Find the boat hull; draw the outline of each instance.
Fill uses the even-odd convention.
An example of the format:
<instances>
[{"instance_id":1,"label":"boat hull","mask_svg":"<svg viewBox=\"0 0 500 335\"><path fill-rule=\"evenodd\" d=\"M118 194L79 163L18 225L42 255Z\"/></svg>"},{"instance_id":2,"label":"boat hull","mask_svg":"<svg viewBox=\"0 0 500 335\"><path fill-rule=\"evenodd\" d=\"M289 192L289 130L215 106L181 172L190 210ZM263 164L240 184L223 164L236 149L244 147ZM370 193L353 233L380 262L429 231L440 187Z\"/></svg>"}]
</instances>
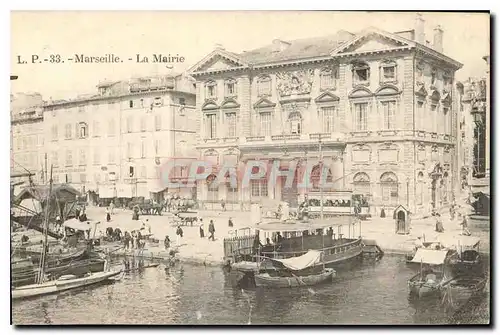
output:
<instances>
[{"instance_id":1,"label":"boat hull","mask_svg":"<svg viewBox=\"0 0 500 335\"><path fill-rule=\"evenodd\" d=\"M13 289L11 295L13 300L22 299L57 293L102 282L120 274L123 270L115 270L117 271L98 272L82 278L50 281L39 285L37 284L23 286Z\"/></svg>"},{"instance_id":2,"label":"boat hull","mask_svg":"<svg viewBox=\"0 0 500 335\"><path fill-rule=\"evenodd\" d=\"M325 272L315 275L304 276L286 277L272 277L267 274L255 274L255 283L257 287L280 288L292 288L306 286L313 286L332 279L336 274L333 269L325 269Z\"/></svg>"}]
</instances>

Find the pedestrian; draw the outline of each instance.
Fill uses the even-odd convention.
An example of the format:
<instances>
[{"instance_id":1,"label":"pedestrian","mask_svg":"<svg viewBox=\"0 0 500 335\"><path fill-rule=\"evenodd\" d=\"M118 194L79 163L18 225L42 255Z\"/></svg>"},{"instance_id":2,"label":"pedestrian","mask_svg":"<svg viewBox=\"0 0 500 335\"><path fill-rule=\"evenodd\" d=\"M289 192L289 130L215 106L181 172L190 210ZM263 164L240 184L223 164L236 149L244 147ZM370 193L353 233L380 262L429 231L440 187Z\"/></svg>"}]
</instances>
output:
<instances>
[{"instance_id":1,"label":"pedestrian","mask_svg":"<svg viewBox=\"0 0 500 335\"><path fill-rule=\"evenodd\" d=\"M471 234L471 233L468 228L468 219L466 215L463 215L463 218L461 222L462 230L462 231L461 235L470 236Z\"/></svg>"},{"instance_id":2,"label":"pedestrian","mask_svg":"<svg viewBox=\"0 0 500 335\"><path fill-rule=\"evenodd\" d=\"M62 226L62 221L59 215L56 217L56 219L55 226L58 227Z\"/></svg>"},{"instance_id":3,"label":"pedestrian","mask_svg":"<svg viewBox=\"0 0 500 335\"><path fill-rule=\"evenodd\" d=\"M228 221L228 225L229 227L233 227L234 226L231 216Z\"/></svg>"},{"instance_id":4,"label":"pedestrian","mask_svg":"<svg viewBox=\"0 0 500 335\"><path fill-rule=\"evenodd\" d=\"M129 250L130 246L130 235L128 231L126 231L124 235L124 246L125 250Z\"/></svg>"},{"instance_id":5,"label":"pedestrian","mask_svg":"<svg viewBox=\"0 0 500 335\"><path fill-rule=\"evenodd\" d=\"M176 234L177 236L177 245L180 245L181 240L183 236L183 231L181 227L179 226L177 226Z\"/></svg>"},{"instance_id":6,"label":"pedestrian","mask_svg":"<svg viewBox=\"0 0 500 335\"><path fill-rule=\"evenodd\" d=\"M134 249L135 235L135 231L133 231L132 230L130 239L131 249Z\"/></svg>"},{"instance_id":7,"label":"pedestrian","mask_svg":"<svg viewBox=\"0 0 500 335\"><path fill-rule=\"evenodd\" d=\"M110 209L107 207L105 213L106 211L106 221L109 222L111 221Z\"/></svg>"},{"instance_id":8,"label":"pedestrian","mask_svg":"<svg viewBox=\"0 0 500 335\"><path fill-rule=\"evenodd\" d=\"M165 250L168 250L170 247L171 242L168 235L165 236L164 244Z\"/></svg>"},{"instance_id":9,"label":"pedestrian","mask_svg":"<svg viewBox=\"0 0 500 335\"><path fill-rule=\"evenodd\" d=\"M111 201L110 206L110 214L114 214L114 210L115 206L114 201Z\"/></svg>"},{"instance_id":10,"label":"pedestrian","mask_svg":"<svg viewBox=\"0 0 500 335\"><path fill-rule=\"evenodd\" d=\"M209 239L210 241L210 238L213 242L215 240L214 237L215 229L214 225L213 220L210 220L209 226L209 230L208 228L210 234Z\"/></svg>"},{"instance_id":11,"label":"pedestrian","mask_svg":"<svg viewBox=\"0 0 500 335\"><path fill-rule=\"evenodd\" d=\"M444 229L441 217L439 213L435 213L436 223L435 231L440 233L444 232Z\"/></svg>"},{"instance_id":12,"label":"pedestrian","mask_svg":"<svg viewBox=\"0 0 500 335\"><path fill-rule=\"evenodd\" d=\"M455 206L453 203L450 207L450 220L453 221L455 220L455 216L456 212L455 210Z\"/></svg>"},{"instance_id":13,"label":"pedestrian","mask_svg":"<svg viewBox=\"0 0 500 335\"><path fill-rule=\"evenodd\" d=\"M223 199L221 199L221 205L222 211L226 211L226 207L225 200Z\"/></svg>"},{"instance_id":14,"label":"pedestrian","mask_svg":"<svg viewBox=\"0 0 500 335\"><path fill-rule=\"evenodd\" d=\"M199 230L200 238L204 238L204 223L202 218L200 218L200 223Z\"/></svg>"}]
</instances>

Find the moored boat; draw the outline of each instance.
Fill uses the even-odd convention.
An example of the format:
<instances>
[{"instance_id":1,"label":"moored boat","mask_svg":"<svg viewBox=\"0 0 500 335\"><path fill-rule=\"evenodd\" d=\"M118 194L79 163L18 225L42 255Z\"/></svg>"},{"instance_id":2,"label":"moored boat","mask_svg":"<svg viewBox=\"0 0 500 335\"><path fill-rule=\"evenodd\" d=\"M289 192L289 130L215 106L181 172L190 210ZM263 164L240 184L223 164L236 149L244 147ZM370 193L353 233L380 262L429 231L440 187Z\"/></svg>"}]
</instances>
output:
<instances>
[{"instance_id":1,"label":"moored boat","mask_svg":"<svg viewBox=\"0 0 500 335\"><path fill-rule=\"evenodd\" d=\"M324 263L322 261L323 251L311 250L302 256L283 259L276 259L266 258L260 265L259 273L255 275L255 283L257 287L282 288L291 288L305 286L313 286L331 280L336 274L335 270L324 267Z\"/></svg>"},{"instance_id":2,"label":"moored boat","mask_svg":"<svg viewBox=\"0 0 500 335\"><path fill-rule=\"evenodd\" d=\"M477 276L460 275L442 284L441 294L442 302L448 309L455 310L459 309L472 299L480 297L484 292L486 287L487 279L483 277Z\"/></svg>"}]
</instances>

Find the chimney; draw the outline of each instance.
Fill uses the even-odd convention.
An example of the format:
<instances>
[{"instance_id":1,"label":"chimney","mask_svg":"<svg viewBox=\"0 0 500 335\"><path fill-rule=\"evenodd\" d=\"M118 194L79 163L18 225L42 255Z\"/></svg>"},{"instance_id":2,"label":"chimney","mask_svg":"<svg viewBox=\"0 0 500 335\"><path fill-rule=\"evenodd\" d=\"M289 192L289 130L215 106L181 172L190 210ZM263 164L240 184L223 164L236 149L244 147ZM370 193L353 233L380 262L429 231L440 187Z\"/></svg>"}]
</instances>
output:
<instances>
[{"instance_id":1,"label":"chimney","mask_svg":"<svg viewBox=\"0 0 500 335\"><path fill-rule=\"evenodd\" d=\"M290 44L289 42L283 41L279 39L274 39L272 42L273 48L273 52L280 52L285 50Z\"/></svg>"},{"instance_id":2,"label":"chimney","mask_svg":"<svg viewBox=\"0 0 500 335\"><path fill-rule=\"evenodd\" d=\"M433 48L438 52L443 53L443 29L438 25L434 30Z\"/></svg>"},{"instance_id":3,"label":"chimney","mask_svg":"<svg viewBox=\"0 0 500 335\"><path fill-rule=\"evenodd\" d=\"M425 37L425 21L423 17L420 13L417 13L415 23L415 36L416 42L420 43L425 45L426 40Z\"/></svg>"}]
</instances>

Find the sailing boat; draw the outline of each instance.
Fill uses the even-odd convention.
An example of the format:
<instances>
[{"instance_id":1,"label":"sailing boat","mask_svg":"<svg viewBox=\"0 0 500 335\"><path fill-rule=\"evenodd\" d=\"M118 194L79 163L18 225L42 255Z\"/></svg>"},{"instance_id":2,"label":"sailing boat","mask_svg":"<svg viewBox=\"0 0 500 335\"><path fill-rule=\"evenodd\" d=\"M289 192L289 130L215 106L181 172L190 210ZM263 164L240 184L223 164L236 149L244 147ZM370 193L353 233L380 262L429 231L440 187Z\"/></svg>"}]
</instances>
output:
<instances>
[{"instance_id":1,"label":"sailing boat","mask_svg":"<svg viewBox=\"0 0 500 335\"><path fill-rule=\"evenodd\" d=\"M109 269L109 264L105 263L105 271L96 272L87 274L82 277L78 277L74 275L64 275L55 280L46 281L46 269L48 246L48 219L49 215L50 199L52 192L52 166L51 169L49 189L47 196L47 205L45 210L45 214L43 231L44 237L42 250L42 254L40 260L40 265L38 275L38 283L30 285L20 286L11 290L12 299L20 299L56 293L76 288L78 288L94 284L105 281L122 273L122 269L116 270Z\"/></svg>"}]
</instances>

